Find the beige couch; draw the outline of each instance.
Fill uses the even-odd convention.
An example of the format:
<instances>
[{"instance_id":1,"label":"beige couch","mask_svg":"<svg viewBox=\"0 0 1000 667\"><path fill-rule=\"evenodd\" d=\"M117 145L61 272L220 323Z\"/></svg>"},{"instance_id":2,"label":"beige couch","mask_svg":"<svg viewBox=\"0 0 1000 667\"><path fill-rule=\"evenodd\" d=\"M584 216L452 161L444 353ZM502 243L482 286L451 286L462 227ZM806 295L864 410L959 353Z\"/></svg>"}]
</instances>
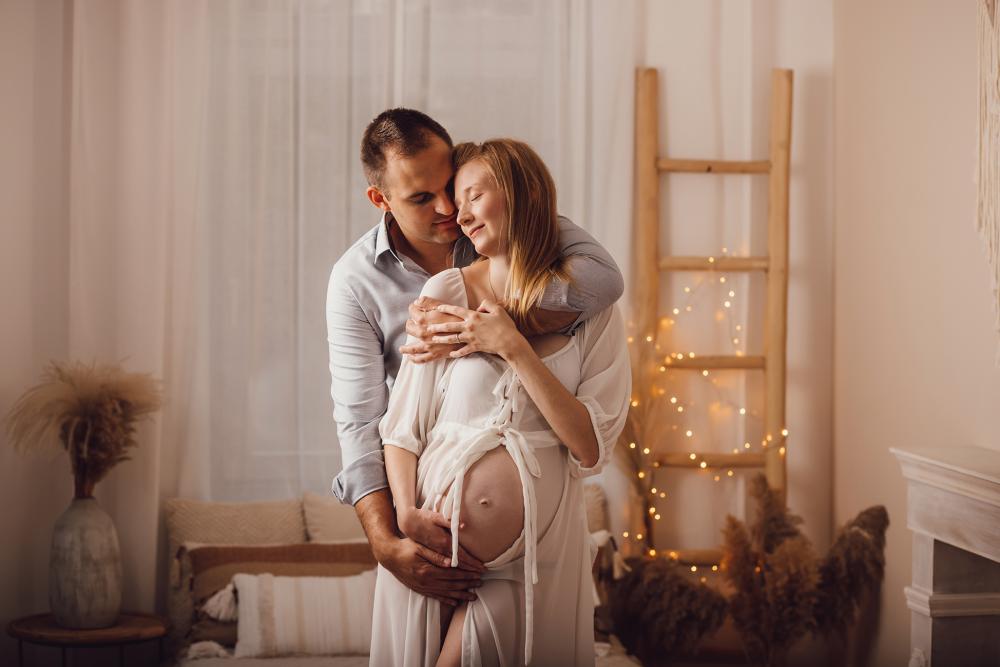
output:
<instances>
[{"instance_id":1,"label":"beige couch","mask_svg":"<svg viewBox=\"0 0 1000 667\"><path fill-rule=\"evenodd\" d=\"M349 574L373 567L374 561L364 541L365 536L352 508L342 505L333 497L306 492L302 499L244 503L225 503L175 499L166 500L164 508L167 523L169 556L168 613L172 627L167 642L170 664L186 667L354 667L368 664L367 655L324 656L295 656L264 658L202 657L191 659L187 651L192 643L201 640L200 648L226 647L230 656L235 638L235 622L226 627L204 616L200 609L211 589L221 588L236 570L252 573L271 572L269 565L263 562L229 565L230 569L219 568L214 583L205 571L198 571L199 558L191 559L191 550L208 545L233 545L231 552L299 552L340 548L325 546L331 543L355 543L344 551L344 563L337 565L322 564L322 568L341 568L332 575ZM592 532L606 525L606 512L601 490L588 487L588 513ZM601 667L639 664L627 656L613 637L609 654L596 660ZM293 573L324 576L332 572L306 570ZM306 567L282 562L279 567ZM219 641L213 646L204 644L205 640ZM259 547L254 549L242 548L251 545ZM289 573L275 570L274 574Z\"/></svg>"}]
</instances>

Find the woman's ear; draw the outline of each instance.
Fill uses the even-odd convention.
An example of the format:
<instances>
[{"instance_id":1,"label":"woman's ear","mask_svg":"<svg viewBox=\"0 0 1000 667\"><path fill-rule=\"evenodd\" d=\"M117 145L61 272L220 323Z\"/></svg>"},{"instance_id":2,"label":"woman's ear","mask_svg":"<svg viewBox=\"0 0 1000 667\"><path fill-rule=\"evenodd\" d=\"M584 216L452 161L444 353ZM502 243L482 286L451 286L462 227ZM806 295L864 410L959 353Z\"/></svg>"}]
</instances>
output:
<instances>
[{"instance_id":1,"label":"woman's ear","mask_svg":"<svg viewBox=\"0 0 1000 667\"><path fill-rule=\"evenodd\" d=\"M374 186L369 186L366 191L366 196L373 205L383 211L391 211L391 208L388 196L379 189Z\"/></svg>"}]
</instances>

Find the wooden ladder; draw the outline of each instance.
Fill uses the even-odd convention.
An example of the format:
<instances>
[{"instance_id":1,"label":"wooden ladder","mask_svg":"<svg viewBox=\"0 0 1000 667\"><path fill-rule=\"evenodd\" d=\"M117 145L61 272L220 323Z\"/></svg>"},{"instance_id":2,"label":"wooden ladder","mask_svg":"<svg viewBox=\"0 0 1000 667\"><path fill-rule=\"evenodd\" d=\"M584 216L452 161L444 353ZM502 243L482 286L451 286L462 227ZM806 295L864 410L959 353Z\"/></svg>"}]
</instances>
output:
<instances>
[{"instance_id":1,"label":"wooden ladder","mask_svg":"<svg viewBox=\"0 0 1000 667\"><path fill-rule=\"evenodd\" d=\"M770 487L780 492L784 503L786 496L786 436L785 421L789 211L789 178L793 71L786 69L773 69L770 118L769 160L735 161L666 158L658 156L658 77L656 68L639 68L636 73L635 148L634 320L637 336L655 340L660 296L660 271L763 272L767 281L764 344L762 356L704 356L676 358L643 346L639 361L640 371L651 358L673 370L739 369L764 371L765 391L764 439L761 453L742 453L678 452L653 455L654 468L712 469L717 468L763 468ZM765 174L769 177L768 204L768 255L764 257L705 257L677 256L659 257L660 175L664 173L741 174ZM704 549L657 549L686 565L711 565L720 563L721 548ZM651 476L640 475L646 486L655 486ZM652 545L652 530L650 525L648 542Z\"/></svg>"}]
</instances>

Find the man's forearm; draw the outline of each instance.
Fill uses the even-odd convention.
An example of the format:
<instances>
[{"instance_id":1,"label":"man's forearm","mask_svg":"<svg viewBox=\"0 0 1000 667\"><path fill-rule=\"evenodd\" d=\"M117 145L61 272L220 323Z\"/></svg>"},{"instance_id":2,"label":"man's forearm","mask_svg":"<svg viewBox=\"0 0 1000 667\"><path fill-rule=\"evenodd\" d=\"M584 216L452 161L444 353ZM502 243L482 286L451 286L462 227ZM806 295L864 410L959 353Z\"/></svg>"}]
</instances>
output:
<instances>
[{"instance_id":1,"label":"man's forearm","mask_svg":"<svg viewBox=\"0 0 1000 667\"><path fill-rule=\"evenodd\" d=\"M379 563L384 560L386 553L386 547L399 538L395 512L389 489L381 489L365 496L355 504L355 510L371 545L374 554Z\"/></svg>"},{"instance_id":2,"label":"man's forearm","mask_svg":"<svg viewBox=\"0 0 1000 667\"><path fill-rule=\"evenodd\" d=\"M536 322L538 326L538 332L533 332L521 331L522 335L529 336L541 333L562 333L579 318L580 311L556 311L536 308L532 311L535 316Z\"/></svg>"}]
</instances>

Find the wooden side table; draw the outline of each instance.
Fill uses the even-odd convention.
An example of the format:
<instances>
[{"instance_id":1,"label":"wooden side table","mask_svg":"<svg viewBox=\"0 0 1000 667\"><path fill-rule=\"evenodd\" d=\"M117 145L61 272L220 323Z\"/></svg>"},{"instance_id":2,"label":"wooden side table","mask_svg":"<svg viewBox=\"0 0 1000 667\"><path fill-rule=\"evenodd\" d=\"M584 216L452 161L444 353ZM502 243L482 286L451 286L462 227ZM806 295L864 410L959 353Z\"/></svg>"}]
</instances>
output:
<instances>
[{"instance_id":1,"label":"wooden side table","mask_svg":"<svg viewBox=\"0 0 1000 667\"><path fill-rule=\"evenodd\" d=\"M119 667L125 666L125 645L158 640L157 666L162 660L163 648L163 639L167 633L168 625L164 618L155 615L139 612L122 612L116 625L111 627L87 630L66 629L56 625L50 613L39 614L12 620L8 626L8 634L18 640L18 665L23 667L23 642L59 647L61 651L61 665L65 667L67 650L75 648L115 646L119 647Z\"/></svg>"}]
</instances>

